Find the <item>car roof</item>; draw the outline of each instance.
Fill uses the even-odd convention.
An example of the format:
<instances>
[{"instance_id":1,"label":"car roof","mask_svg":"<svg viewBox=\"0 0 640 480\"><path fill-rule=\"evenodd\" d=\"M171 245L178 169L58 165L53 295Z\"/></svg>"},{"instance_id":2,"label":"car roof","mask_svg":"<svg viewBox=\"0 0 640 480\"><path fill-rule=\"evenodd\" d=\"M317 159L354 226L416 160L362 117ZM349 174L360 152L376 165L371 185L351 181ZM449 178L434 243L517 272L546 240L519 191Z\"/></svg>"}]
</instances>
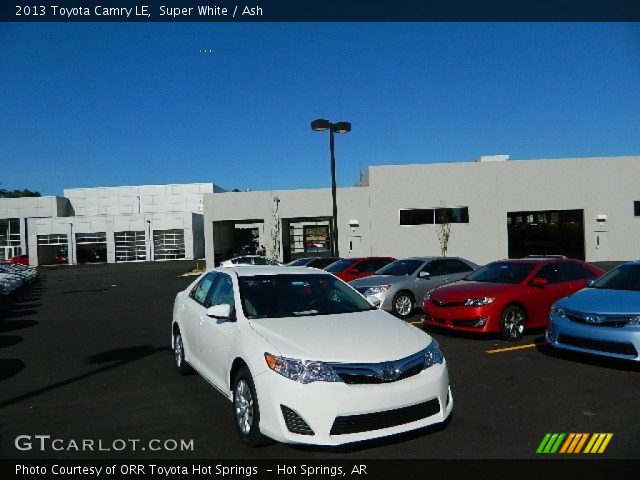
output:
<instances>
[{"instance_id":1,"label":"car roof","mask_svg":"<svg viewBox=\"0 0 640 480\"><path fill-rule=\"evenodd\" d=\"M511 263L532 263L536 264L543 263L573 262L578 260L569 258L549 257L534 257L529 258L518 258L497 260L490 263L504 262Z\"/></svg>"},{"instance_id":2,"label":"car roof","mask_svg":"<svg viewBox=\"0 0 640 480\"><path fill-rule=\"evenodd\" d=\"M212 269L209 271L224 272L235 272L238 277L246 277L260 275L278 275L305 274L307 275L315 273L326 275L331 275L324 270L307 267L275 266L266 266L258 265L250 268L244 267L225 267Z\"/></svg>"}]
</instances>

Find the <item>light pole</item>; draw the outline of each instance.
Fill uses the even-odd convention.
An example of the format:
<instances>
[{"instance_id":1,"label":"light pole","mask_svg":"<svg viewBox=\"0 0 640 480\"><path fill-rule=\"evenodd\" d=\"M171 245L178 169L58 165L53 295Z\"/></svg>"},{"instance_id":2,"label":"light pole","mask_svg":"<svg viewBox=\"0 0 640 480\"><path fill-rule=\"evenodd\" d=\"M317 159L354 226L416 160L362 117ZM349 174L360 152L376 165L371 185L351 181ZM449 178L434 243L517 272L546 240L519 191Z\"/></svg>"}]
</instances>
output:
<instances>
[{"instance_id":1,"label":"light pole","mask_svg":"<svg viewBox=\"0 0 640 480\"><path fill-rule=\"evenodd\" d=\"M331 166L332 190L332 202L333 204L331 228L331 252L333 256L338 256L338 229L337 212L336 189L335 163L334 142L334 133L347 133L351 131L351 123L347 122L339 122L333 123L325 119L317 119L311 122L311 129L318 132L329 130Z\"/></svg>"},{"instance_id":2,"label":"light pole","mask_svg":"<svg viewBox=\"0 0 640 480\"><path fill-rule=\"evenodd\" d=\"M73 234L73 222L69 222L70 230L70 237L68 243L67 256L68 254L68 264L73 265L74 265L73 254L74 235Z\"/></svg>"}]
</instances>

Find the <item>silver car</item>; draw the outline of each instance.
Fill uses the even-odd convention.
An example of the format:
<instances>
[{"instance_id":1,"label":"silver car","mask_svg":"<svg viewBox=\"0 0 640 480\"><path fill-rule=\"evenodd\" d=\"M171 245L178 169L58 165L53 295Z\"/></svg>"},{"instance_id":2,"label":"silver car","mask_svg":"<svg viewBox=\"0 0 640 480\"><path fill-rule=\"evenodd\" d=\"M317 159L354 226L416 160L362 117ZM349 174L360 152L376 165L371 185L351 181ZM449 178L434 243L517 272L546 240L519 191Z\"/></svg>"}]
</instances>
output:
<instances>
[{"instance_id":1,"label":"silver car","mask_svg":"<svg viewBox=\"0 0 640 480\"><path fill-rule=\"evenodd\" d=\"M407 318L412 315L415 307L420 304L425 294L432 289L448 283L462 279L480 267L476 264L465 259L454 257L412 257L394 261L376 272L371 276L351 281L350 285L383 310L388 311L401 318Z\"/></svg>"}]
</instances>

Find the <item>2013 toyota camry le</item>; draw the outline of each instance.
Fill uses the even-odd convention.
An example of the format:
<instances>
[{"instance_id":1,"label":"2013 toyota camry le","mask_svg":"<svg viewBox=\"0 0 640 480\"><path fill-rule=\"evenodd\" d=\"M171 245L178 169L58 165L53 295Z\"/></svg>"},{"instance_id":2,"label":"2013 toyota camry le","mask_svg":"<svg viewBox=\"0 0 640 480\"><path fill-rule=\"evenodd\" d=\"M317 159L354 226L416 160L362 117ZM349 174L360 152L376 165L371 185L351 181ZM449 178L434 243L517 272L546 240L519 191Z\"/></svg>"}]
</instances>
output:
<instances>
[{"instance_id":1,"label":"2013 toyota camry le","mask_svg":"<svg viewBox=\"0 0 640 480\"><path fill-rule=\"evenodd\" d=\"M234 421L241 439L250 446L258 446L270 438L281 442L323 445L337 445L392 435L444 422L452 412L453 404L445 359L436 341L423 331L375 307L354 289L334 276L317 269L267 266L250 268L228 267L208 271L177 295L174 304L171 338L175 366L179 374L186 374L193 368L233 403Z\"/></svg>"}]
</instances>

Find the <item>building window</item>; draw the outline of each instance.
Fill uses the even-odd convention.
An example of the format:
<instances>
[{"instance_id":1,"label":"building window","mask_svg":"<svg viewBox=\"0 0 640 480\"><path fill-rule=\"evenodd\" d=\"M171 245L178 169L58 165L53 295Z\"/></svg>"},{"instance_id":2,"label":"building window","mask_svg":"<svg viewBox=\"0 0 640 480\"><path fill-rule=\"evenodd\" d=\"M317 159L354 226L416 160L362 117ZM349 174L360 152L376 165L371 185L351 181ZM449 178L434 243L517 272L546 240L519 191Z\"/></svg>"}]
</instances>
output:
<instances>
[{"instance_id":1,"label":"building window","mask_svg":"<svg viewBox=\"0 0 640 480\"><path fill-rule=\"evenodd\" d=\"M640 217L640 201L634 201L634 216L639 217Z\"/></svg>"},{"instance_id":2,"label":"building window","mask_svg":"<svg viewBox=\"0 0 640 480\"><path fill-rule=\"evenodd\" d=\"M469 223L469 218L468 207L450 207L446 208L416 209L400 209L400 225L415 225L451 223Z\"/></svg>"},{"instance_id":3,"label":"building window","mask_svg":"<svg viewBox=\"0 0 640 480\"><path fill-rule=\"evenodd\" d=\"M411 225L434 224L434 209L404 209L400 211L400 225Z\"/></svg>"}]
</instances>

